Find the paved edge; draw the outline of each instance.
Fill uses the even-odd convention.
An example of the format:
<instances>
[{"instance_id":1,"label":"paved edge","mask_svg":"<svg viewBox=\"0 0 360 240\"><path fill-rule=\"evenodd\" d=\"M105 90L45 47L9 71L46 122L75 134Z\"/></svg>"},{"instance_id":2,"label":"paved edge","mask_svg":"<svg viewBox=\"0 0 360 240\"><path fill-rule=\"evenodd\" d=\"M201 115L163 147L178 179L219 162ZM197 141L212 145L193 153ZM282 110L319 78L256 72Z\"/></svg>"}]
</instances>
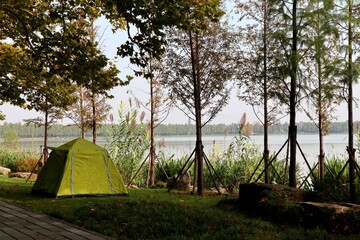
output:
<instances>
[{"instance_id":1,"label":"paved edge","mask_svg":"<svg viewBox=\"0 0 360 240\"><path fill-rule=\"evenodd\" d=\"M89 236L89 239L94 239L94 237L97 239L101 239L112 240L113 238L106 236L94 231L76 225L55 217L50 216L40 212L36 212L23 206L16 203L10 202L5 199L1 198L0 199L0 205L6 205L11 209L17 210L15 209L18 208L22 214L24 212L30 213L28 215L35 219L40 218L47 218L50 220L54 221L55 225L49 223L45 221L44 222L50 225L54 226L58 225L56 223L60 224L61 225L66 225L75 229L75 231L69 231L69 233L74 232L72 233L76 234L76 230L81 231L85 233L85 234ZM34 225L36 225L35 222Z\"/></svg>"}]
</instances>

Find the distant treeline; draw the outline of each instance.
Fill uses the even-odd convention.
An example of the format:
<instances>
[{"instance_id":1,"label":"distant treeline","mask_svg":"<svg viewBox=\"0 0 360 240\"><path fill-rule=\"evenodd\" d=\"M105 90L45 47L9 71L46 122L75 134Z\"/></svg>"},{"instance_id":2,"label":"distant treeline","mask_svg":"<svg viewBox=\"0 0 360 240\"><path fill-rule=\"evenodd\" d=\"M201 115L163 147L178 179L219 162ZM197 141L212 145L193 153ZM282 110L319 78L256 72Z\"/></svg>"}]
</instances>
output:
<instances>
[{"instance_id":1,"label":"distant treeline","mask_svg":"<svg viewBox=\"0 0 360 240\"><path fill-rule=\"evenodd\" d=\"M39 138L44 136L44 129L41 127L36 127L33 125L29 125L18 123L3 123L0 127L0 137L2 138L8 131L17 132L19 138ZM180 135L195 135L195 126L187 124L162 124L157 127L155 131L157 136ZM232 124L228 125L222 124L211 124L203 127L203 135L235 135L239 133L239 124ZM74 126L67 126L59 124L55 124L50 128L49 137L69 138L74 137L78 137L81 135L78 127ZM315 134L319 131L314 123L306 122L301 122L297 124L298 134ZM346 133L348 128L347 122L336 122L331 124L330 133ZM288 130L288 123L274 125L269 127L269 134L287 134ZM245 130L254 134L263 134L263 128L261 124L258 123L254 124L247 124ZM109 124L104 124L98 131L99 136L106 136L108 131L112 126ZM358 128L359 122L355 122L355 128ZM91 134L89 131L89 137Z\"/></svg>"},{"instance_id":2,"label":"distant treeline","mask_svg":"<svg viewBox=\"0 0 360 240\"><path fill-rule=\"evenodd\" d=\"M186 124L168 124L166 125L159 125L156 129L156 134L165 136L168 135L195 135L195 126ZM229 125L221 124L207 125L203 127L202 131L204 135L235 135L239 133L239 124L234 124ZM298 134L314 134L318 133L318 129L314 123L306 122L301 122L297 124ZM347 122L333 122L330 128L329 133L347 133L348 129ZM287 123L269 126L269 134L287 134L289 125ZM245 126L245 130L254 134L263 134L263 127L259 122L254 124L248 124ZM353 126L357 127L359 123L357 121Z\"/></svg>"}]
</instances>

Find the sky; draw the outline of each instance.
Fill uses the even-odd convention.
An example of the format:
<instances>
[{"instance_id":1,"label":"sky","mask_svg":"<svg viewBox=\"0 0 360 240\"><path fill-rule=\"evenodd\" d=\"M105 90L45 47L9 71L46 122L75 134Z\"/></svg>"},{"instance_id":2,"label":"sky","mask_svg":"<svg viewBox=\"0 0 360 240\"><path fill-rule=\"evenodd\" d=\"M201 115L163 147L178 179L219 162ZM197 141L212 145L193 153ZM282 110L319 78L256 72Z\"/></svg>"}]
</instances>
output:
<instances>
[{"instance_id":1,"label":"sky","mask_svg":"<svg viewBox=\"0 0 360 240\"><path fill-rule=\"evenodd\" d=\"M109 23L103 19L99 19L96 23L99 27L98 32L101 37L100 42L102 50L110 60L115 61L116 64L121 72L121 78L128 74L133 75L133 70L126 59L115 59L117 47L126 40L126 35L125 31L119 31L114 34ZM229 104L223 108L223 109L211 123L212 124L224 124L239 123L240 120L244 113L246 113L247 121L251 123L258 121L253 111L252 107L237 99L237 90L235 87L231 94ZM127 102L132 95L128 93L130 89L132 93L143 102L146 103L149 97L149 83L144 79L136 78L127 86L114 88L110 93L115 97L107 101L112 107L111 113L114 117L116 123L118 119L118 108L120 101ZM25 110L5 103L4 105L0 106L0 110L7 116L5 122L17 123L29 118L35 118L42 115L34 111ZM188 123L189 121L188 117L178 109L174 108L164 123L183 124ZM346 103L344 103L339 106L336 114L337 118L337 121L347 121L347 107ZM297 122L301 121L305 122L309 121L305 114L298 112L297 115ZM354 120L360 120L360 110L355 103L354 114ZM360 99L360 87L358 84L354 86L354 95ZM72 121L68 119L64 119L58 123L68 124ZM289 117L285 117L280 121L285 122L289 122ZM147 117L149 116L149 112L145 111Z\"/></svg>"}]
</instances>

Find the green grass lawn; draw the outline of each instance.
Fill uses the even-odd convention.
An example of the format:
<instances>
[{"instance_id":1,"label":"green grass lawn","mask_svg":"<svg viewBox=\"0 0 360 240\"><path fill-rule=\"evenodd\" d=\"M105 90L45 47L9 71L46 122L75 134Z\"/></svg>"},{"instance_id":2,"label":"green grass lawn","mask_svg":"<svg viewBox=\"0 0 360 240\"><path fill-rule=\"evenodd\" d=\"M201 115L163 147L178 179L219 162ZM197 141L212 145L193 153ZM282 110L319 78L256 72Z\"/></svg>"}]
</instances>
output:
<instances>
[{"instance_id":1,"label":"green grass lawn","mask_svg":"<svg viewBox=\"0 0 360 240\"><path fill-rule=\"evenodd\" d=\"M109 197L71 198L59 199L45 198L30 194L32 183L27 183L21 179L10 179L0 175L0 199L21 205L27 208L53 216L117 239L259 239L263 240L271 239L359 239L360 236L344 236L331 234L321 229L305 229L294 226L276 224L247 216L234 209L231 203L235 202L223 197L207 196L203 197L188 195L177 192L168 193L165 189L129 189L129 196Z\"/></svg>"}]
</instances>

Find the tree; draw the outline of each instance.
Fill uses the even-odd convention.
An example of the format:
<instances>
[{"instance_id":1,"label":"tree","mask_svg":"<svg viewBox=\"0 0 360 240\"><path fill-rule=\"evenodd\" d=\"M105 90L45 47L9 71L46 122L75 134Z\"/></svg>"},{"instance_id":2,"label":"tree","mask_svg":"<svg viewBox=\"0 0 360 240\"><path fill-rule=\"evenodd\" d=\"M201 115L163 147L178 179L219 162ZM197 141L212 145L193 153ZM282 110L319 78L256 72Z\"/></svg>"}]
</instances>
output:
<instances>
[{"instance_id":1,"label":"tree","mask_svg":"<svg viewBox=\"0 0 360 240\"><path fill-rule=\"evenodd\" d=\"M350 197L352 202L356 202L355 174L356 164L355 160L354 137L353 114L353 104L354 100L353 93L353 84L357 82L359 78L360 70L359 62L355 53L355 52L359 46L360 40L358 33L359 28L360 4L358 1L352 0L348 0L344 1L336 1L339 11L341 19L338 26L342 30L341 33L344 40L341 50L343 54L339 66L340 71L339 72L346 89L345 94L345 98L347 102L348 112L348 141L349 139L347 150L349 154L349 170L350 192Z\"/></svg>"},{"instance_id":2,"label":"tree","mask_svg":"<svg viewBox=\"0 0 360 240\"><path fill-rule=\"evenodd\" d=\"M310 11L305 15L308 19L309 25L307 29L307 39L305 43L309 48L307 55L307 73L309 81L306 88L308 93L309 100L315 109L315 116L308 110L304 110L313 121L317 121L317 126L319 130L319 178L323 180L325 167L324 165L325 157L323 136L327 134L329 130L331 119L332 121L335 106L340 102L339 95L340 89L338 88L339 84L338 79L335 74L338 60L337 54L339 50L338 42L339 32L336 27L335 22L334 1L311 0L309 6Z\"/></svg>"},{"instance_id":3,"label":"tree","mask_svg":"<svg viewBox=\"0 0 360 240\"><path fill-rule=\"evenodd\" d=\"M228 82L233 79L234 73L232 70L235 66L235 57L234 39L234 35L219 23L209 21L208 27L198 31L184 31L174 30L168 32L169 46L163 63L164 73L162 77L162 82L169 90L169 95L174 100L177 105L188 117L196 122L196 156L198 180L198 195L203 194L202 153L202 138L201 130L203 126L210 122L227 102L230 95L230 90Z\"/></svg>"},{"instance_id":4,"label":"tree","mask_svg":"<svg viewBox=\"0 0 360 240\"><path fill-rule=\"evenodd\" d=\"M240 61L239 80L238 85L242 92L238 94L239 98L245 101L253 107L255 115L262 124L264 129L264 150L263 154L265 173L265 183L269 183L268 167L269 163L268 134L268 127L277 121L277 115L281 112L281 108L274 98L274 92L278 91L275 67L276 51L273 40L271 36L274 29L276 19L272 18L273 5L267 0L261 0L257 1L239 2L237 7L241 13L241 19L247 19L251 22L246 26L239 29L243 36L241 44L242 52L242 58ZM270 105L273 100L274 104Z\"/></svg>"},{"instance_id":5,"label":"tree","mask_svg":"<svg viewBox=\"0 0 360 240\"><path fill-rule=\"evenodd\" d=\"M15 105L23 106L25 102L21 95L24 91L22 84L16 79L25 79L31 76L31 72L28 71L28 65L29 63L27 57L21 49L10 44L2 43L0 40L0 105L4 102L9 102ZM0 113L0 119L4 121L5 116Z\"/></svg>"},{"instance_id":6,"label":"tree","mask_svg":"<svg viewBox=\"0 0 360 240\"><path fill-rule=\"evenodd\" d=\"M159 80L163 74L160 62L154 59L150 59L148 66L144 69L142 74L148 78L150 91L149 95L149 102L146 104L142 104L144 108L146 108L148 112L150 112L149 128L150 136L150 155L149 182L150 186L155 186L155 139L154 137L155 133L155 129L166 119L170 112L173 106L173 101L163 90ZM140 103L141 103L136 97L134 98Z\"/></svg>"},{"instance_id":7,"label":"tree","mask_svg":"<svg viewBox=\"0 0 360 240\"><path fill-rule=\"evenodd\" d=\"M118 55L125 57L129 57L131 63L143 68L146 67L150 59L155 59L160 60L165 50L165 46L167 42L165 35L165 29L169 27L176 26L180 29L191 30L204 28L209 20L217 20L222 13L219 9L220 0L207 0L203 1L185 0L180 1L150 0L120 1L106 0L102 1L106 17L117 27L123 27L123 24L119 24L118 18L124 20L127 30L128 36L128 40L118 48ZM202 171L201 167L198 171Z\"/></svg>"},{"instance_id":8,"label":"tree","mask_svg":"<svg viewBox=\"0 0 360 240\"><path fill-rule=\"evenodd\" d=\"M289 144L290 148L289 183L289 187L296 187L296 157L297 139L296 112L300 105L302 89L306 85L304 76L302 75L301 68L304 54L306 50L302 43L306 34L307 20L304 16L304 14L307 10L307 2L302 0L295 0L289 1L279 0L275 0L272 6L278 6L276 14L272 16L277 19L276 22L274 34L274 38L278 45L278 50L276 57L277 70L281 79L278 84L280 91L276 93L277 96L283 103L288 105L289 109Z\"/></svg>"},{"instance_id":9,"label":"tree","mask_svg":"<svg viewBox=\"0 0 360 240\"><path fill-rule=\"evenodd\" d=\"M19 149L18 136L18 135L17 131L13 130L8 130L10 131L6 131L3 137L3 144L2 144L5 150L6 149L8 151L15 151Z\"/></svg>"},{"instance_id":10,"label":"tree","mask_svg":"<svg viewBox=\"0 0 360 240\"><path fill-rule=\"evenodd\" d=\"M112 0L101 0L105 15L115 27L115 29L127 29L128 40L118 48L118 55L122 57L129 57L131 63L143 68L147 66L150 59L160 59L165 50L165 47L167 42L165 34L166 28L176 26L182 29L190 28L188 16L183 13L188 13L202 5L208 9L203 8L202 15L193 16L198 18L215 14L213 10L220 2L216 0L208 1L180 0L182 1L152 0L118 1Z\"/></svg>"},{"instance_id":11,"label":"tree","mask_svg":"<svg viewBox=\"0 0 360 240\"><path fill-rule=\"evenodd\" d=\"M90 4L80 1L48 1L28 1L29 5L15 1L7 1L1 4L1 9L5 9L7 16L11 15L13 17L7 19L7 25L2 25L1 30L4 34L6 39L10 39L14 47L20 48L28 60L25 64L20 60L21 67L25 66L30 74L19 74L19 71L14 71L10 74L10 78L16 80L17 88L22 100L27 108L36 110L45 113L44 125L45 131L44 146L45 150L47 146L47 135L49 120L49 115L58 116L57 112L66 108L74 102L74 98L72 94L75 90L73 82L83 85L89 85L89 68L100 65L105 58L103 55L92 61L88 61L87 53L95 51L89 37L89 32L85 31L89 28L89 22L86 18L98 16L97 8Z\"/></svg>"},{"instance_id":12,"label":"tree","mask_svg":"<svg viewBox=\"0 0 360 240\"><path fill-rule=\"evenodd\" d=\"M110 109L111 111L111 106L106 103L106 97L99 95L96 99L94 96L89 90L78 86L77 97L77 102L72 105L66 113L66 117L72 120L77 127L81 130L81 137L85 139L85 135L88 130L93 129L93 121L97 122L96 127L97 128L101 127L100 123L107 119ZM93 111L94 107L96 109L95 116Z\"/></svg>"},{"instance_id":13,"label":"tree","mask_svg":"<svg viewBox=\"0 0 360 240\"><path fill-rule=\"evenodd\" d=\"M98 43L95 39L96 30L92 19L90 19L90 29L89 27L90 40L92 47L90 52L89 52L87 64L89 73L88 77L90 78L87 84L83 85L87 88L86 94L86 98L90 101L91 111L90 117L91 122L90 125L92 129L93 137L93 143L96 143L97 129L100 125L101 122L105 120L107 116L107 112L110 110L110 106L106 104L105 99L113 97L107 92L114 87L120 85L127 85L132 78L128 77L127 81L121 81L117 76L119 72L115 65L108 61L106 57L98 48Z\"/></svg>"}]
</instances>

